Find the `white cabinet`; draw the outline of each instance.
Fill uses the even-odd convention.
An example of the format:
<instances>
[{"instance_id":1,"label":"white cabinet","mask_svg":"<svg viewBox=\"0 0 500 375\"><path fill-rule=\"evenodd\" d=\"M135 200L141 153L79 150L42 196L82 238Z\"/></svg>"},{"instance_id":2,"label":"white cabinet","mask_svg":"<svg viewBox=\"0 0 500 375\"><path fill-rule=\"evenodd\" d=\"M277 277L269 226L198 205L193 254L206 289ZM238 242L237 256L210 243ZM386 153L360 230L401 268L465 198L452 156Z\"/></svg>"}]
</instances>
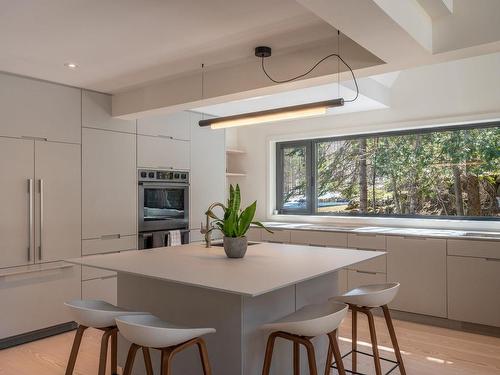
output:
<instances>
[{"instance_id":1,"label":"white cabinet","mask_svg":"<svg viewBox=\"0 0 500 375\"><path fill-rule=\"evenodd\" d=\"M190 201L190 223L191 235L193 239L197 237L194 232L199 231L201 223L205 224L206 217L205 213L210 204L214 202L225 202L225 130L213 130L208 127L200 128L197 121L201 119L201 115L192 113L191 146Z\"/></svg>"},{"instance_id":2,"label":"white cabinet","mask_svg":"<svg viewBox=\"0 0 500 375\"><path fill-rule=\"evenodd\" d=\"M385 250L386 246L386 240L384 235L375 234L367 233L348 233L348 247L351 248L371 250Z\"/></svg>"},{"instance_id":3,"label":"white cabinet","mask_svg":"<svg viewBox=\"0 0 500 375\"><path fill-rule=\"evenodd\" d=\"M0 153L5 155L0 163L1 172L7 176L0 195L2 202L1 228L3 253L0 262L0 267L8 267L39 262L47 262L79 256L81 247L81 218L80 145L74 144L0 138Z\"/></svg>"},{"instance_id":4,"label":"white cabinet","mask_svg":"<svg viewBox=\"0 0 500 375\"><path fill-rule=\"evenodd\" d=\"M164 169L169 169L190 170L190 141L179 140L161 137L138 135L137 138L137 163L139 168Z\"/></svg>"},{"instance_id":5,"label":"white cabinet","mask_svg":"<svg viewBox=\"0 0 500 375\"><path fill-rule=\"evenodd\" d=\"M142 135L157 136L176 139L179 140L190 140L191 138L190 133L194 126L198 126L198 122L201 118L201 115L193 112L182 111L174 113L148 117L137 120L137 133Z\"/></svg>"},{"instance_id":6,"label":"white cabinet","mask_svg":"<svg viewBox=\"0 0 500 375\"><path fill-rule=\"evenodd\" d=\"M68 309L64 307L63 303L69 300L81 298L80 277L80 267L61 263L56 265L51 264L35 265L24 267L13 271L9 270L10 275L5 276L4 270L0 271L0 291L1 310L0 339L72 321L73 319L70 315Z\"/></svg>"},{"instance_id":7,"label":"white cabinet","mask_svg":"<svg viewBox=\"0 0 500 375\"><path fill-rule=\"evenodd\" d=\"M80 143L81 133L81 90L74 88L22 77L0 73L0 112L2 116L2 125L0 129L0 136L41 138L51 141L57 141L73 143Z\"/></svg>"},{"instance_id":8,"label":"white cabinet","mask_svg":"<svg viewBox=\"0 0 500 375\"><path fill-rule=\"evenodd\" d=\"M380 273L368 271L353 270L349 269L351 270L347 270L348 289L352 289L358 287L362 285L377 284L386 283L386 273Z\"/></svg>"},{"instance_id":9,"label":"white cabinet","mask_svg":"<svg viewBox=\"0 0 500 375\"><path fill-rule=\"evenodd\" d=\"M262 241L268 242L281 243L290 243L291 237L291 232L290 230L286 230L271 228L273 229L271 229L273 233L270 233L264 230L261 231L261 235Z\"/></svg>"},{"instance_id":10,"label":"white cabinet","mask_svg":"<svg viewBox=\"0 0 500 375\"><path fill-rule=\"evenodd\" d=\"M81 156L80 145L71 144L35 141L35 178L36 184L35 205L37 209L36 220L37 225L35 246L37 250L37 262L48 262L80 256L81 250Z\"/></svg>"},{"instance_id":11,"label":"white cabinet","mask_svg":"<svg viewBox=\"0 0 500 375\"><path fill-rule=\"evenodd\" d=\"M101 237L136 235L137 221L137 188L136 165L136 150L135 135L101 130L83 128L82 133L82 146L83 150L82 177L83 229L82 238L87 239L101 239Z\"/></svg>"},{"instance_id":12,"label":"white cabinet","mask_svg":"<svg viewBox=\"0 0 500 375\"><path fill-rule=\"evenodd\" d=\"M301 244L314 246L341 247L345 248L347 245L347 233L335 232L311 231L297 230L291 232L291 243L297 244Z\"/></svg>"},{"instance_id":13,"label":"white cabinet","mask_svg":"<svg viewBox=\"0 0 500 375\"><path fill-rule=\"evenodd\" d=\"M117 304L117 276L108 276L95 279L82 281L82 299L98 300L102 300L115 305Z\"/></svg>"},{"instance_id":14,"label":"white cabinet","mask_svg":"<svg viewBox=\"0 0 500 375\"><path fill-rule=\"evenodd\" d=\"M124 120L112 117L111 106L111 97L110 95L84 90L82 90L82 126L85 127L116 131L130 133L136 133L136 120Z\"/></svg>"},{"instance_id":15,"label":"white cabinet","mask_svg":"<svg viewBox=\"0 0 500 375\"><path fill-rule=\"evenodd\" d=\"M32 263L34 256L34 226L32 222L34 218L34 179L33 172L34 168L33 147L34 142L30 140L0 138L0 174L2 178L0 201L1 212L0 219L0 268L23 265Z\"/></svg>"},{"instance_id":16,"label":"white cabinet","mask_svg":"<svg viewBox=\"0 0 500 375\"><path fill-rule=\"evenodd\" d=\"M262 241L262 231L264 231L263 229L257 228L250 228L246 235L249 242L250 241L254 241L258 242Z\"/></svg>"},{"instance_id":17,"label":"white cabinet","mask_svg":"<svg viewBox=\"0 0 500 375\"><path fill-rule=\"evenodd\" d=\"M102 236L98 238L92 239L86 239L82 240L82 255L88 255L101 254L121 251L137 249L138 241L136 235L123 236L119 235L110 235L108 236Z\"/></svg>"},{"instance_id":18,"label":"white cabinet","mask_svg":"<svg viewBox=\"0 0 500 375\"><path fill-rule=\"evenodd\" d=\"M440 239L412 237L387 236L387 282L397 282L401 284L398 294L390 306L392 309L440 317L447 317L446 286L446 276L447 272L446 259L446 239Z\"/></svg>"}]
</instances>

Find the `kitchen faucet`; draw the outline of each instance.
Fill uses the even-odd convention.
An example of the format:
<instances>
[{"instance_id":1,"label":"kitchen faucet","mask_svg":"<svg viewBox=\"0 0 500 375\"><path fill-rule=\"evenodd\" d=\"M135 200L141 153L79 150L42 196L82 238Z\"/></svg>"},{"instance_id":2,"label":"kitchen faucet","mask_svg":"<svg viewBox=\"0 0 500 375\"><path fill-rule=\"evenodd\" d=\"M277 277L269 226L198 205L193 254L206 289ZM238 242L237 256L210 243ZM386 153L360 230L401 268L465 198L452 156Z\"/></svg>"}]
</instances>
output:
<instances>
[{"instance_id":1,"label":"kitchen faucet","mask_svg":"<svg viewBox=\"0 0 500 375\"><path fill-rule=\"evenodd\" d=\"M213 202L209 207L205 213L206 217L206 223L205 228L201 222L201 226L200 233L205 235L204 238L205 238L206 248L210 248L212 239L211 238L211 233L214 228L211 226L209 212L210 212L216 207L220 207L224 209L225 207L222 203L218 202Z\"/></svg>"}]
</instances>

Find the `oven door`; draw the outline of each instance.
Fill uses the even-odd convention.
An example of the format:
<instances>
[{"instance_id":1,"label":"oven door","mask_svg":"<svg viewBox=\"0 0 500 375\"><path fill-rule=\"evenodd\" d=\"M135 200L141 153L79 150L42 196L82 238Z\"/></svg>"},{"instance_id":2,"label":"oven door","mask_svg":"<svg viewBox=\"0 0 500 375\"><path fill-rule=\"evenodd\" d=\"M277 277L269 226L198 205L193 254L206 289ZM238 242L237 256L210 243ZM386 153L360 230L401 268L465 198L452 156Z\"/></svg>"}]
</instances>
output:
<instances>
[{"instance_id":1,"label":"oven door","mask_svg":"<svg viewBox=\"0 0 500 375\"><path fill-rule=\"evenodd\" d=\"M139 231L151 231L177 229L184 229L189 227L189 218L188 216L189 208L188 202L189 198L189 186L185 184L145 183L139 183L138 211L139 221Z\"/></svg>"}]
</instances>

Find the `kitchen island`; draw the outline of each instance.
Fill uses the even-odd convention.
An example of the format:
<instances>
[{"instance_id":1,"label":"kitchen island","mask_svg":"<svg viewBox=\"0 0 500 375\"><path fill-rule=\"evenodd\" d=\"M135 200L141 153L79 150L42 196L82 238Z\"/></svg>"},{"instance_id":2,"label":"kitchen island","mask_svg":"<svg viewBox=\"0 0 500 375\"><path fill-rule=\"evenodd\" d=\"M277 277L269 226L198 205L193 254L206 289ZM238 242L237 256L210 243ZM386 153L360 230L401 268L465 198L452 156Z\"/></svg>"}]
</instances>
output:
<instances>
[{"instance_id":1,"label":"kitchen island","mask_svg":"<svg viewBox=\"0 0 500 375\"><path fill-rule=\"evenodd\" d=\"M270 243L251 244L244 259L227 259L222 248L217 246L207 249L200 242L186 245L87 257L67 260L71 263L118 272L118 304L125 308L149 312L165 320L192 327L212 327L217 329L217 333L206 337L213 373L219 375L255 375L260 373L268 333L259 329L262 324L275 320L293 312L305 305L324 302L329 298L338 294L337 271L348 266L383 255L383 252L370 252L339 248L326 248ZM195 350L182 353L174 360L174 374L192 375L202 374ZM277 342L272 374L291 374L291 348L289 343ZM325 338L317 338L315 342L319 368L323 368L327 346ZM118 351L122 366L128 346L122 341ZM144 373L138 362L134 374ZM154 360L157 370L159 360L156 352Z\"/></svg>"}]
</instances>

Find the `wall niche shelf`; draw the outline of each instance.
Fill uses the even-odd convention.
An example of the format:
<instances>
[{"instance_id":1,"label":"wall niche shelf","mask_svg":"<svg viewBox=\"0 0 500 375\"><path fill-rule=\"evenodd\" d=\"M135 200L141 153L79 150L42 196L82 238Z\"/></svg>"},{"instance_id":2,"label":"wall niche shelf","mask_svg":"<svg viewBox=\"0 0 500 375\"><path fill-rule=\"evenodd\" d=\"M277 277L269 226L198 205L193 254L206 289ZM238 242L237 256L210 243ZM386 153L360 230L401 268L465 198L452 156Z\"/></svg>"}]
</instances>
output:
<instances>
[{"instance_id":1,"label":"wall niche shelf","mask_svg":"<svg viewBox=\"0 0 500 375\"><path fill-rule=\"evenodd\" d=\"M226 153L228 154L237 155L241 155L246 154L246 151L238 149L226 149Z\"/></svg>"},{"instance_id":2,"label":"wall niche shelf","mask_svg":"<svg viewBox=\"0 0 500 375\"><path fill-rule=\"evenodd\" d=\"M229 172L226 172L226 177L245 177L246 175L246 173Z\"/></svg>"}]
</instances>

